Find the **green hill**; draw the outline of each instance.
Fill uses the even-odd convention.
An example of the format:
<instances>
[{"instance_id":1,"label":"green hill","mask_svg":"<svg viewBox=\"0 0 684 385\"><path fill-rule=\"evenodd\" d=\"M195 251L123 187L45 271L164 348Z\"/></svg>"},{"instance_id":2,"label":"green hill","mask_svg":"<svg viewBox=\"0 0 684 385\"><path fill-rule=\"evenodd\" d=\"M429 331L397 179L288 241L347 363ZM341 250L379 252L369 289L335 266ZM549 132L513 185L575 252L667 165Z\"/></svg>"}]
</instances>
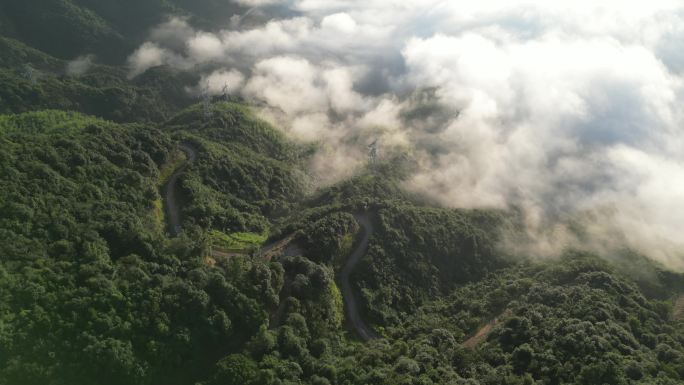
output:
<instances>
[{"instance_id":1,"label":"green hill","mask_svg":"<svg viewBox=\"0 0 684 385\"><path fill-rule=\"evenodd\" d=\"M121 385L262 385L461 384L465 385L572 384L681 384L684 380L684 322L680 316L684 277L631 250L607 256L569 250L560 258L537 259L510 255L501 241L505 233L521 228L518 214L503 210L458 210L433 207L401 187L417 165L408 153L389 154L373 168L361 168L349 179L316 191L306 169L319 147L291 142L279 129L258 118L252 107L238 98L210 100L210 116L185 89L198 83L198 75L158 66L131 80L118 64L154 24L174 13L208 27L230 16L239 7L216 0L189 1L11 0L0 3L0 184L0 385ZM97 53L101 60L80 74L66 73L67 62L82 53ZM351 300L359 311L353 314L373 331L365 341L349 314ZM178 212L170 210L167 193L176 198ZM169 214L178 214L178 228L172 228Z\"/></svg>"},{"instance_id":2,"label":"green hill","mask_svg":"<svg viewBox=\"0 0 684 385\"><path fill-rule=\"evenodd\" d=\"M56 110L48 110L14 115L0 115L0 135L24 135L29 134L33 135L48 134L66 134L74 132L80 132L86 127L93 125L107 125L103 120L71 112Z\"/></svg>"},{"instance_id":3,"label":"green hill","mask_svg":"<svg viewBox=\"0 0 684 385\"><path fill-rule=\"evenodd\" d=\"M67 63L29 47L24 44L12 39L0 37L0 113L12 113L48 109L55 109L76 111L120 122L161 122L172 116L181 108L193 102L192 97L185 92L185 87L194 84L197 80L196 75L179 72L166 67L159 67L149 71L132 81L128 81L125 69L101 65L92 65L85 73L78 75L70 75L66 73ZM26 75L27 69L33 74L30 78Z\"/></svg>"},{"instance_id":4,"label":"green hill","mask_svg":"<svg viewBox=\"0 0 684 385\"><path fill-rule=\"evenodd\" d=\"M229 2L213 0L121 0L115 1L93 0L7 0L0 3L0 34L17 39L44 52L64 60L70 60L80 55L95 54L99 60L109 64L123 64L128 54L144 40L153 27L174 15L186 18L192 18L194 22L207 28L222 27L230 17L240 11L241 6Z\"/></svg>"},{"instance_id":5,"label":"green hill","mask_svg":"<svg viewBox=\"0 0 684 385\"><path fill-rule=\"evenodd\" d=\"M209 228L227 232L251 230L258 231L268 227L265 213L277 206L284 210L297 191L290 166L232 141L219 141L199 130L163 131L150 125L121 125L75 113L45 111L0 116L0 212L0 247L3 301L0 305L3 346L0 383L83 383L95 380L110 384L179 381L199 378L191 368L201 369L219 357L242 346L266 322L264 311L273 299L254 286L251 274L271 271L267 263L247 260L226 262L225 269L211 269L201 261L207 246L204 235ZM184 219L187 237L169 241L154 222L154 203L160 199L156 183L161 168L170 160L178 140L193 142L201 156L183 178L183 190L187 192ZM264 123L248 120L235 122L235 130L250 130L257 123L273 148L282 149L288 146ZM229 185L217 184L225 173L245 176L238 193ZM206 276L200 283L186 276L192 272ZM231 281L244 274L243 284ZM186 306L199 299L194 311Z\"/></svg>"},{"instance_id":6,"label":"green hill","mask_svg":"<svg viewBox=\"0 0 684 385\"><path fill-rule=\"evenodd\" d=\"M93 53L104 54L108 52L103 48L109 45L109 52L107 56L115 57L125 54L125 43L123 37L96 13L69 0L7 0L2 3L0 10L6 20L11 20L11 26L7 29L15 36L27 43L43 51L64 59L69 59L85 53Z\"/></svg>"},{"instance_id":7,"label":"green hill","mask_svg":"<svg viewBox=\"0 0 684 385\"><path fill-rule=\"evenodd\" d=\"M310 150L288 142L279 132L254 117L247 106L231 103L215 103L211 120L205 120L199 106L191 106L163 124L120 124L72 112L49 110L0 117L0 203L0 248L2 351L0 358L0 383L25 384L134 384L241 383L348 383L355 384L438 383L525 384L538 379L547 383L678 383L684 375L683 325L670 319L671 302L646 296L627 273L595 256L573 255L552 263L516 262L500 253L497 234L510 218L505 212L449 210L425 207L398 188L399 164L388 165L385 177L368 173L303 200L300 164ZM376 223L370 247L351 279L364 315L383 339L362 344L346 330L340 293L334 277L351 249L359 229L350 213L368 209ZM262 233L270 229L276 239L294 231L305 256L283 257L270 261L247 255L206 259L213 234ZM198 156L180 178L184 235L170 239L155 218L160 174L167 164L173 164L179 141L195 147ZM661 297L674 285L654 282Z\"/></svg>"}]
</instances>

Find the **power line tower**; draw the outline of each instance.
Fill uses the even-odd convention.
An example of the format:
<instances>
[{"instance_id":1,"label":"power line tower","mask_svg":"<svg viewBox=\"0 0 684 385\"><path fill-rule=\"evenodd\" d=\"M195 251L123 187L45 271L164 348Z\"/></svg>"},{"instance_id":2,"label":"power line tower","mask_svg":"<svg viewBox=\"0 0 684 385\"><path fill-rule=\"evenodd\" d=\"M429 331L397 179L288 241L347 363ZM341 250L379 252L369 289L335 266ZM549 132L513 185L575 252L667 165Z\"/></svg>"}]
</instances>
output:
<instances>
[{"instance_id":1,"label":"power line tower","mask_svg":"<svg viewBox=\"0 0 684 385\"><path fill-rule=\"evenodd\" d=\"M224 101L229 101L229 88L227 83L225 83L222 89L222 97Z\"/></svg>"},{"instance_id":2,"label":"power line tower","mask_svg":"<svg viewBox=\"0 0 684 385\"><path fill-rule=\"evenodd\" d=\"M206 121L207 121L211 118L213 114L212 107L212 101L211 96L210 96L208 91L205 89L202 93L203 116L205 120Z\"/></svg>"},{"instance_id":3,"label":"power line tower","mask_svg":"<svg viewBox=\"0 0 684 385\"><path fill-rule=\"evenodd\" d=\"M371 168L375 168L378 158L378 141L377 139L371 143L368 147L368 156L369 160L368 161Z\"/></svg>"},{"instance_id":4,"label":"power line tower","mask_svg":"<svg viewBox=\"0 0 684 385\"><path fill-rule=\"evenodd\" d=\"M37 80L36 79L36 71L32 68L30 64L26 64L23 69L21 75L26 79L33 85L35 85Z\"/></svg>"}]
</instances>

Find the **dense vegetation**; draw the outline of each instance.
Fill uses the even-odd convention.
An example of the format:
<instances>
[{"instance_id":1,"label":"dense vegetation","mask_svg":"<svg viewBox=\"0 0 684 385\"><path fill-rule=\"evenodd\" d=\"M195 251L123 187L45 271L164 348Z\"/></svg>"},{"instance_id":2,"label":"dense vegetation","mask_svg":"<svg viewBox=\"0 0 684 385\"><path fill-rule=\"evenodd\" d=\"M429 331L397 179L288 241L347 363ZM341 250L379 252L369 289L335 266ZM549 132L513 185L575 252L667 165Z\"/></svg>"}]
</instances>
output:
<instances>
[{"instance_id":1,"label":"dense vegetation","mask_svg":"<svg viewBox=\"0 0 684 385\"><path fill-rule=\"evenodd\" d=\"M291 143L279 131L255 117L250 108L238 100L214 100L210 119L184 89L198 80L195 75L157 67L129 81L122 67L95 64L79 75L66 72L67 60L84 53L100 53L112 65L154 24L170 14L184 15L207 26L234 10L217 0L189 1L10 0L0 4L0 118L0 384L119 384L144 385L315 384L681 384L684 380L684 322L671 307L684 290L684 278L629 250L610 258L569 250L562 258L542 261L509 256L499 243L504 232L516 227L516 214L497 210L451 210L429 207L401 189L401 181L415 166L408 156L399 153L339 184L311 192L305 164L315 148ZM337 276L364 230L354 216L366 215L374 225L370 246L350 278L363 317L382 338L361 342L346 318ZM173 239L166 228L161 193L171 174L187 161L178 148L182 142L198 153L178 179L183 234ZM265 259L257 251L261 245L292 238L301 255ZM226 258L211 254L212 246L243 252Z\"/></svg>"},{"instance_id":2,"label":"dense vegetation","mask_svg":"<svg viewBox=\"0 0 684 385\"><path fill-rule=\"evenodd\" d=\"M214 358L246 344L248 337L267 324L266 311L278 297L272 293L271 267L266 262L232 259L210 268L203 260L203 229L211 227L225 231L242 231L266 226L257 197L274 202L285 193L279 188L263 190L263 186L294 185L287 168L274 159L228 142L199 146L209 139L187 129L184 139L193 138L203 156L212 157L212 149L242 160L229 166L234 173L263 175L252 185L243 180L246 191L233 199L237 208L231 208L227 196L230 186L211 185L203 178L216 179L221 166L201 159L188 171L183 189L191 190L186 218L189 237L169 242L154 219L160 168L169 161L177 142L172 135L147 125L120 125L80 114L55 111L45 111L0 117L1 205L0 223L2 266L2 346L0 383L83 383L96 378L111 384L156 382L168 383L167 375L183 383ZM234 124L248 128L253 124L244 116ZM221 212L194 212L203 206L220 208ZM193 230L192 222L204 226Z\"/></svg>"},{"instance_id":3,"label":"dense vegetation","mask_svg":"<svg viewBox=\"0 0 684 385\"><path fill-rule=\"evenodd\" d=\"M171 117L182 106L186 105L193 100L184 88L197 80L194 76L178 72L165 67L160 67L153 69L131 81L126 78L127 72L123 69L93 64L85 74L70 74L66 72L67 62L56 59L9 38L0 37L0 113L16 113L49 108L77 111L120 122L159 122Z\"/></svg>"},{"instance_id":4,"label":"dense vegetation","mask_svg":"<svg viewBox=\"0 0 684 385\"><path fill-rule=\"evenodd\" d=\"M208 27L223 22L239 10L239 6L224 1L212 0L124 0L112 1L90 0L7 0L0 3L0 33L26 42L32 46L61 59L72 59L79 55L94 54L108 63L121 63L128 53L144 39L150 28L163 21L170 15L192 17L195 21Z\"/></svg>"},{"instance_id":5,"label":"dense vegetation","mask_svg":"<svg viewBox=\"0 0 684 385\"><path fill-rule=\"evenodd\" d=\"M503 220L499 212L455 211L427 208L420 208L409 205L398 205L381 209L378 214L377 234L360 266L359 283L368 306L369 316L383 324L398 322L426 300L446 293L456 285L480 279L489 272L504 266L505 262L493 248L497 243L497 224Z\"/></svg>"}]
</instances>

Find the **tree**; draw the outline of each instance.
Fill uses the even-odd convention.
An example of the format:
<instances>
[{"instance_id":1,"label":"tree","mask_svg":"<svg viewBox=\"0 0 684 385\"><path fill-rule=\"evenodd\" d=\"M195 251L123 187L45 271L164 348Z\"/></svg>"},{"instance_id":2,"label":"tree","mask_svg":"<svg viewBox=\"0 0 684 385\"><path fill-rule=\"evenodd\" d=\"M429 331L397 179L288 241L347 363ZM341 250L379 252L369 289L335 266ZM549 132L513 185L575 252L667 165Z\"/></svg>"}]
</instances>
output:
<instances>
[{"instance_id":1,"label":"tree","mask_svg":"<svg viewBox=\"0 0 684 385\"><path fill-rule=\"evenodd\" d=\"M207 385L255 385L260 383L260 373L257 363L251 359L241 354L232 354L219 361L216 365L217 370L212 379L205 383Z\"/></svg>"}]
</instances>

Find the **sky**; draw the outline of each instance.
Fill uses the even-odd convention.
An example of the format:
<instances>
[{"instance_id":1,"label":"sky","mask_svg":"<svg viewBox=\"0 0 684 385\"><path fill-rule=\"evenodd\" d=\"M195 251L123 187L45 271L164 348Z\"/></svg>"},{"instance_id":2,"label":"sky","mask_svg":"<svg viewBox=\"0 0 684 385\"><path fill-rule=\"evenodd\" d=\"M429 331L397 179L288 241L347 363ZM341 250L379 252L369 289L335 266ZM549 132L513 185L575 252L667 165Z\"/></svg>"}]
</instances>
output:
<instances>
[{"instance_id":1,"label":"sky","mask_svg":"<svg viewBox=\"0 0 684 385\"><path fill-rule=\"evenodd\" d=\"M403 186L445 207L473 208L486 207L522 209L532 242L525 252L548 256L579 242L605 250L629 246L681 271L684 267L684 173L683 93L684 53L684 4L680 1L582 0L562 1L481 0L476 2L425 0L238 0L245 10L214 30L199 30L186 19L172 18L152 30L147 41L128 57L132 77L161 64L202 72L202 82L188 92L221 93L224 88L255 103L262 117L275 123L295 140L320 142L323 146L312 162L311 171L322 185L347 177L365 162L366 144L378 138L382 154L404 150L419 163L419 169ZM585 223L589 237L580 239L566 225L572 221Z\"/></svg>"}]
</instances>

